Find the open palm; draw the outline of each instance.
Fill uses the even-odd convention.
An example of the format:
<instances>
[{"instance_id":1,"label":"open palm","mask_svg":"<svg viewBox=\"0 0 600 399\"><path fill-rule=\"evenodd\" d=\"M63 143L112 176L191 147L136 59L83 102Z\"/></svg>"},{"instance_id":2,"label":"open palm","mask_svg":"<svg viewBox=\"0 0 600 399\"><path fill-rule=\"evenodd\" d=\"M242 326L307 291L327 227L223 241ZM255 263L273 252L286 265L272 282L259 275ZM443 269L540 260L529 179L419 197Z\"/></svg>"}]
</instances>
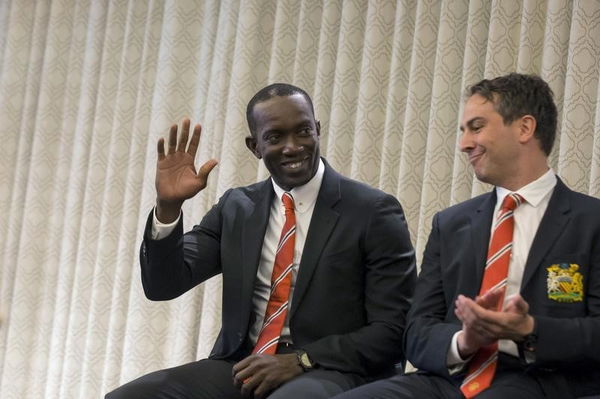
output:
<instances>
[{"instance_id":1,"label":"open palm","mask_svg":"<svg viewBox=\"0 0 600 399\"><path fill-rule=\"evenodd\" d=\"M158 156L156 178L157 202L171 205L179 209L182 203L193 196L206 187L208 176L217 163L214 159L208 160L197 172L194 162L200 139L201 128L199 124L194 127L192 136L188 143L190 120L186 118L183 122L179 142L177 138L178 125L173 125L170 130L168 140L168 148L165 154L164 139L159 139L157 146Z\"/></svg>"}]
</instances>

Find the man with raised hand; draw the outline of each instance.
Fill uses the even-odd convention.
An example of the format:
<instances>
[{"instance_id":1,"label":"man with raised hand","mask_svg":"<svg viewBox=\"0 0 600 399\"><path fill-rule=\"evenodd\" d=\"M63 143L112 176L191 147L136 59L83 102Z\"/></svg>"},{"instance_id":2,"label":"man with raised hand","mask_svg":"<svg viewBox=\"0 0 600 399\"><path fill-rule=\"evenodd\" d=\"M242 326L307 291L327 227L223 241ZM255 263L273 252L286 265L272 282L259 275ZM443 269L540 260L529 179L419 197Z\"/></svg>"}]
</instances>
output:
<instances>
[{"instance_id":1,"label":"man with raised hand","mask_svg":"<svg viewBox=\"0 0 600 399\"><path fill-rule=\"evenodd\" d=\"M226 191L217 203L191 231L183 234L181 204L205 188L208 175L217 162L209 160L196 172L194 160L200 137L200 125L195 126L188 145L189 120L185 120L177 140L177 126L171 127L166 154L162 139L158 142L157 203L148 220L141 251L142 282L147 297L154 300L167 300L178 296L219 272L223 278L222 328L209 358L143 376L108 394L107 398L307 398L327 398L371 380L391 374L404 357L401 339L416 277L414 253L400 203L390 195L339 175L321 158L319 149L320 125L314 116L312 101L303 90L289 84L274 84L261 89L248 104L247 116L250 133L245 144L257 158L263 160L272 177L264 181Z\"/></svg>"}]
</instances>

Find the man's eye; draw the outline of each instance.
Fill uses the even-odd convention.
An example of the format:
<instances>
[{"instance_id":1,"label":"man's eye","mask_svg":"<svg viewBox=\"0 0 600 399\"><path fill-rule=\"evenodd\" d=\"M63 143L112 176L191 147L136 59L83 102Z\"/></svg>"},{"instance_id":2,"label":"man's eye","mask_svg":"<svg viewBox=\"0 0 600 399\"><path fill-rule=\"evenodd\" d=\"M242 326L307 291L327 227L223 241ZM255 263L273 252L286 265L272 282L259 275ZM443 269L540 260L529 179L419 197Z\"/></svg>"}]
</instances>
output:
<instances>
[{"instance_id":1,"label":"man's eye","mask_svg":"<svg viewBox=\"0 0 600 399\"><path fill-rule=\"evenodd\" d=\"M267 141L271 144L276 144L278 142L279 138L277 135L271 135L267 137L266 140Z\"/></svg>"},{"instance_id":2,"label":"man's eye","mask_svg":"<svg viewBox=\"0 0 600 399\"><path fill-rule=\"evenodd\" d=\"M312 134L312 129L307 127L308 128L305 128L300 131L300 135L304 136L308 136Z\"/></svg>"}]
</instances>

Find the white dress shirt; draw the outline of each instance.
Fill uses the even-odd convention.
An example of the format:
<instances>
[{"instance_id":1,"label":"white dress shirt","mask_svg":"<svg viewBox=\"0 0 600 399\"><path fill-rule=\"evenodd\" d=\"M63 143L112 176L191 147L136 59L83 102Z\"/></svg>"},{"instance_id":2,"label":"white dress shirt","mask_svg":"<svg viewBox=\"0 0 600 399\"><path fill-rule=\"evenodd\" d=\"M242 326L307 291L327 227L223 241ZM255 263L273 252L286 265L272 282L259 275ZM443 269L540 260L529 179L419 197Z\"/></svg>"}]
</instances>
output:
<instances>
[{"instance_id":1,"label":"white dress shirt","mask_svg":"<svg viewBox=\"0 0 600 399\"><path fill-rule=\"evenodd\" d=\"M515 225L513 235L513 243L510 261L504 303L505 305L510 298L520 292L522 277L532 243L548 205L551 195L557 182L554 171L550 168L543 176L516 191L520 195L524 198L525 202L515 209L514 214ZM463 359L459 356L457 338L458 332L454 334L447 358L447 364L452 374L460 371L469 359ZM499 351L518 357L518 348L513 340L499 340ZM496 219L505 196L511 193L510 190L500 187L496 187L497 200L494 211L494 220Z\"/></svg>"},{"instance_id":2,"label":"white dress shirt","mask_svg":"<svg viewBox=\"0 0 600 399\"><path fill-rule=\"evenodd\" d=\"M249 335L252 345L256 342L262 325L269 297L271 285L271 277L275 259L275 254L279 241L280 236L285 220L285 210L281 198L285 191L271 179L275 193L271 206L269 220L265 234L259 262L252 301L252 309L255 316L255 322L250 328ZM281 335L281 342L291 342L289 327L289 309L291 309L293 294L299 266L309 226L323 178L325 167L323 161L319 160L318 170L311 180L302 186L296 187L289 191L294 199L296 223L296 232L292 279L289 302L288 315L285 320ZM177 224L181 215L174 222L167 224L161 223L156 217L156 212L154 212L151 234L152 239L158 240L169 235Z\"/></svg>"}]
</instances>

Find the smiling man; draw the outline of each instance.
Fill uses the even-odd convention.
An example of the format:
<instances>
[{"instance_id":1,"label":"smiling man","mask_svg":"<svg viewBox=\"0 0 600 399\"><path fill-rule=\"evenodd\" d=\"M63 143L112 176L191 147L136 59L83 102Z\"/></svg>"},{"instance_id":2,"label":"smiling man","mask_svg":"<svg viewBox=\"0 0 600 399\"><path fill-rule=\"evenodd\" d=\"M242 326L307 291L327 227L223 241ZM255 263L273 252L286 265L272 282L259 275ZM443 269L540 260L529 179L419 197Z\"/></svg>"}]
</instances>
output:
<instances>
[{"instance_id":1,"label":"smiling man","mask_svg":"<svg viewBox=\"0 0 600 399\"><path fill-rule=\"evenodd\" d=\"M196 125L188 145L189 120L184 120L179 139L176 126L171 127L166 154L163 141L159 140L156 182L157 203L148 220L140 255L143 285L147 297L154 300L167 300L178 296L214 275L223 274L222 328L209 358L141 377L108 394L107 398L293 398L327 398L371 380L390 374L404 357L401 347L401 339L416 277L414 253L400 203L390 195L339 175L321 158L319 149L320 125L315 118L311 98L302 89L286 84L274 84L261 89L249 102L246 112L250 133L245 144L258 159L262 159L271 176L267 180L245 187L230 189L191 231L183 234L181 205L205 187L208 175L217 163L211 159L196 172L194 160L200 137L200 126Z\"/></svg>"},{"instance_id":2,"label":"smiling man","mask_svg":"<svg viewBox=\"0 0 600 399\"><path fill-rule=\"evenodd\" d=\"M557 112L549 86L540 77L513 73L490 80L483 80L468 89L461 125L460 149L466 153L478 179L495 186L492 191L444 210L435 215L425 252L403 344L408 359L420 372L376 382L341 395L338 399L391 398L470 398L501 399L572 398L600 394L600 200L569 190L548 165L548 158L555 139Z\"/></svg>"}]
</instances>

